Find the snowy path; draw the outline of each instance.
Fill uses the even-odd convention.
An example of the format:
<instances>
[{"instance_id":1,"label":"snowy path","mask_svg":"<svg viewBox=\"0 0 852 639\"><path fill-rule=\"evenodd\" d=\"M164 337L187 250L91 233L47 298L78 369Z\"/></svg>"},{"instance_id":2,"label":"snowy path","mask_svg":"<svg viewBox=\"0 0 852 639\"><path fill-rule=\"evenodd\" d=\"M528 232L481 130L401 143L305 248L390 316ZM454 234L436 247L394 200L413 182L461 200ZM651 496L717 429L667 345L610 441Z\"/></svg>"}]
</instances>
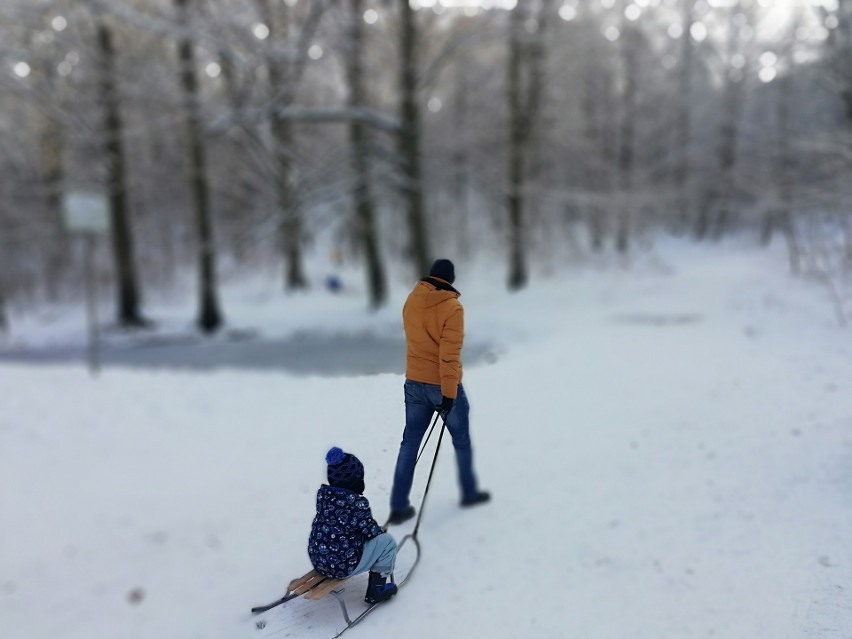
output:
<instances>
[{"instance_id":1,"label":"snowy path","mask_svg":"<svg viewBox=\"0 0 852 639\"><path fill-rule=\"evenodd\" d=\"M417 574L398 598L349 635L389 637L513 637L790 639L852 636L852 400L852 345L849 334L835 328L818 290L783 277L783 260L762 253L677 251L669 267L566 275L514 296L504 295L492 281L466 283L469 337L506 346L495 363L467 367L465 384L472 403L479 476L496 497L492 505L469 512L458 510L449 445L443 452L421 533L424 555ZM336 443L361 456L367 468L367 494L382 519L402 421L400 374L327 379L229 369L211 373L110 370L95 383L76 367L0 364L0 634L5 639L227 639L331 636L338 622L333 606L278 609L267 614L261 631L246 614L249 607L278 597L283 584L308 568L304 547L326 448ZM131 604L127 594L138 587L143 600Z\"/></svg>"}]
</instances>

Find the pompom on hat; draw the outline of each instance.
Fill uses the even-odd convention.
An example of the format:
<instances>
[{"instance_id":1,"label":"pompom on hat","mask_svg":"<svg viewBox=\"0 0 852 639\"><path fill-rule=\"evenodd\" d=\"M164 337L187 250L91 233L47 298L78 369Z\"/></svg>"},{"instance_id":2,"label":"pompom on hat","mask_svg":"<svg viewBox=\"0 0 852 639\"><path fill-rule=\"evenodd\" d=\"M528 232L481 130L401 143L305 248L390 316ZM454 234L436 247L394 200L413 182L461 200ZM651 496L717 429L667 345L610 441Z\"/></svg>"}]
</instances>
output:
<instances>
[{"instance_id":1,"label":"pompom on hat","mask_svg":"<svg viewBox=\"0 0 852 639\"><path fill-rule=\"evenodd\" d=\"M327 473L329 484L336 486L347 486L360 481L363 482L364 476L364 467L361 461L352 454L346 453L338 447L333 447L328 452L325 459L328 466L328 471Z\"/></svg>"}]
</instances>

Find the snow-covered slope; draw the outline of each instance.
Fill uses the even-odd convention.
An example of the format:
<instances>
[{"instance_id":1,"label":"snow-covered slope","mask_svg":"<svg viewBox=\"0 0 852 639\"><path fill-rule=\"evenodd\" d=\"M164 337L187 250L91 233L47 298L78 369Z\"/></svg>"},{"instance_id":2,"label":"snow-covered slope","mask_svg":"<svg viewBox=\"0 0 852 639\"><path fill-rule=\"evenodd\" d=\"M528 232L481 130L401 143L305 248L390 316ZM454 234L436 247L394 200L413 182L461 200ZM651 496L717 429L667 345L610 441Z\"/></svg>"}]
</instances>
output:
<instances>
[{"instance_id":1,"label":"snow-covered slope","mask_svg":"<svg viewBox=\"0 0 852 639\"><path fill-rule=\"evenodd\" d=\"M580 637L584 639L791 638L852 637L852 554L848 536L852 525L852 344L848 333L836 328L818 289L787 279L781 255L674 247L630 270L568 271L511 296L487 273L457 279L467 313L467 338L482 355L465 369L478 471L494 502L470 511L458 509L451 448L445 439L420 533L424 556L411 581L396 599L351 632L351 637ZM340 445L364 460L373 512L382 521L403 421L402 374L306 376L227 357L185 370L139 360L113 365L93 381L78 361L46 365L6 360L0 366L0 634L5 639L222 639L332 636L341 626L334 602L288 604L263 615L266 626L259 630L247 610L280 596L285 583L309 569L305 545L328 446ZM312 294L277 305L232 295L229 317L236 326L263 326L262 341L285 313L280 338L300 333L399 340L398 306L407 291L398 288L391 309L373 317L360 309L360 300ZM350 593L357 603L363 583L356 580ZM318 351L318 359L334 357L334 348ZM422 492L425 464L414 490Z\"/></svg>"}]
</instances>

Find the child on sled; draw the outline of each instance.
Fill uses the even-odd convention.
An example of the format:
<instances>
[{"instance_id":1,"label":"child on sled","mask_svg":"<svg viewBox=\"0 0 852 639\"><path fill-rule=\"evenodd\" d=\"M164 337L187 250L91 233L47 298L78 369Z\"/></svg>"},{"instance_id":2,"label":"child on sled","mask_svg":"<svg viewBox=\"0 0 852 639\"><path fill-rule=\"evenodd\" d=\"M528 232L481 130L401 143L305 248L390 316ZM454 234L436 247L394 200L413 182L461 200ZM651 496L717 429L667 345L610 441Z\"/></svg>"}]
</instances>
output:
<instances>
[{"instance_id":1,"label":"child on sled","mask_svg":"<svg viewBox=\"0 0 852 639\"><path fill-rule=\"evenodd\" d=\"M326 577L340 579L369 571L369 579L365 602L372 604L388 600L397 593L397 585L387 582L394 568L398 545L390 534L384 533L372 516L368 500L364 495L364 466L358 458L333 446L326 455L328 483L321 486L317 494L316 510L308 545L308 553L315 570Z\"/></svg>"}]
</instances>

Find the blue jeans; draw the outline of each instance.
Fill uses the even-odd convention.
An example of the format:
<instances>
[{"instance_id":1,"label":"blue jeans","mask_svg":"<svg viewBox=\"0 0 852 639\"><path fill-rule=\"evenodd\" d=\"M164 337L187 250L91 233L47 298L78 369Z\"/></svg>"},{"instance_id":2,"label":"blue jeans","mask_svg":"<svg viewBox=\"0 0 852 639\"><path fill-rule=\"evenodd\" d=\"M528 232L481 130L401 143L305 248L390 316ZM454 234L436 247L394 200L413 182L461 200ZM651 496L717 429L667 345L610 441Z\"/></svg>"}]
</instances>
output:
<instances>
[{"instance_id":1,"label":"blue jeans","mask_svg":"<svg viewBox=\"0 0 852 639\"><path fill-rule=\"evenodd\" d=\"M437 385L407 380L404 385L406 414L406 423L396 465L390 503L391 511L403 511L410 505L409 496L412 485L417 455L422 440L434 414L436 406L440 404L442 399L441 387ZM473 468L473 456L469 430L469 404L463 386L459 384L457 397L447 419L447 428L450 433L455 451L462 499L471 498L477 493L477 483ZM437 423L435 428L440 428L441 424Z\"/></svg>"},{"instance_id":2,"label":"blue jeans","mask_svg":"<svg viewBox=\"0 0 852 639\"><path fill-rule=\"evenodd\" d=\"M380 573L383 577L388 577L393 571L398 548L395 540L389 533L383 533L374 538L367 541L365 543L361 560L351 575L352 576L368 571L368 570Z\"/></svg>"}]
</instances>

